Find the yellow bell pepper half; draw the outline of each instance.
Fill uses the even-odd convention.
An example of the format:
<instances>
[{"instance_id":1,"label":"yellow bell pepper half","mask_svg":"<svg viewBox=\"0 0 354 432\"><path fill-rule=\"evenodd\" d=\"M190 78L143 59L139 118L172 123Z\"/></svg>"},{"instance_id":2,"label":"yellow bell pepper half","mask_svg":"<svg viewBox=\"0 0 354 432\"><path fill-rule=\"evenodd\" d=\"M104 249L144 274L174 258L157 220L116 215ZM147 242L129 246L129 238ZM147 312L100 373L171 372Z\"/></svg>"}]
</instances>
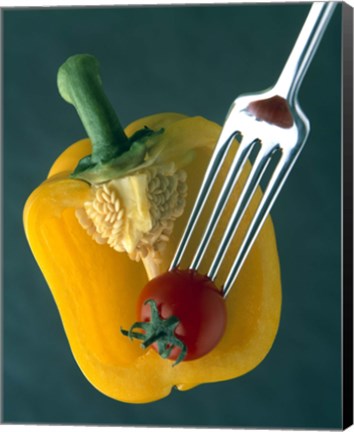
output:
<instances>
[{"instance_id":1,"label":"yellow bell pepper half","mask_svg":"<svg viewBox=\"0 0 354 432\"><path fill-rule=\"evenodd\" d=\"M252 370L265 358L273 343L278 329L281 307L281 288L279 262L272 220L268 217L226 301L228 321L223 338L212 351L200 359L183 362L172 368L173 361L162 358L152 349L143 350L138 343L122 335L120 328L129 328L136 319L136 303L140 292L148 280L143 264L131 260L126 253L119 253L106 244L100 245L89 236L78 222L74 212L90 197L91 183L70 176L82 158L92 153L91 139L84 139L67 148L54 163L46 180L29 196L24 209L24 226L29 245L54 297L73 355L82 372L95 388L111 398L128 403L146 403L166 397L174 387L185 391L198 385L236 378ZM191 157L183 169L187 172L188 193L185 211L175 224L174 231L162 256L161 273L168 269L199 189L209 159L221 130L220 126L201 117L190 118L179 114L168 113L154 115L135 121L124 130L128 137L145 126L153 130L164 129L164 133L159 137L171 149L180 147L191 150ZM206 262L212 258L215 247L223 232L219 227L206 256ZM251 217L252 205L233 243L235 250L241 235ZM233 259L232 252L227 256L219 277L223 280ZM239 186L225 215L226 221L239 192ZM197 230L199 234L208 216L204 214ZM198 244L197 234L189 251L191 255ZM253 207L262 196L258 189ZM215 203L216 189L210 200ZM224 173L218 181L218 186L222 184Z\"/></svg>"}]
</instances>

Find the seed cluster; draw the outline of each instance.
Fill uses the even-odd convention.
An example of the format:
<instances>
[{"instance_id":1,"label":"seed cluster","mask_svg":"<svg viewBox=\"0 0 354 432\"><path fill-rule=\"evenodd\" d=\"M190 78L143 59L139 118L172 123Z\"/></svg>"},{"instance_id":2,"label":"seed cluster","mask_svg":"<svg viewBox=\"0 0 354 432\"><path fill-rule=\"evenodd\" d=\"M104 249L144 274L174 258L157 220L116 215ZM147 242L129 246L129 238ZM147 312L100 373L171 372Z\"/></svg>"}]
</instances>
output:
<instances>
[{"instance_id":1,"label":"seed cluster","mask_svg":"<svg viewBox=\"0 0 354 432\"><path fill-rule=\"evenodd\" d=\"M185 205L185 200L187 193L186 172L181 170L173 172L175 174L167 173L169 174L159 172L157 168L153 168L148 171L148 187L147 194L150 204L150 213L152 220L152 229L143 236L135 251L135 256L131 256L131 258L139 261L140 257L144 258L150 253L155 260L159 261L159 253L163 250L167 243L172 232L175 220L182 215Z\"/></svg>"},{"instance_id":2,"label":"seed cluster","mask_svg":"<svg viewBox=\"0 0 354 432\"><path fill-rule=\"evenodd\" d=\"M124 211L121 207L121 204L114 189L107 183L102 186L95 187L94 196L93 200L84 203L84 208L76 209L76 215L81 225L92 237L97 243L102 244L107 243L117 251L124 251L119 242L124 221Z\"/></svg>"},{"instance_id":3,"label":"seed cluster","mask_svg":"<svg viewBox=\"0 0 354 432\"><path fill-rule=\"evenodd\" d=\"M149 211L151 222L151 228L146 232L141 232L134 250L127 251L124 242L124 237L127 233L125 224L129 223L125 210L124 203L117 190L117 180L113 180L102 185L93 186L93 196L92 200L85 202L84 207L77 210L76 215L81 225L98 244L107 244L119 252L127 252L132 260L139 261L143 258L150 257L157 262L160 262L160 253L166 245L173 230L174 222L184 211L186 194L187 194L186 173L181 170L176 170L173 164L161 167L151 167L142 171L146 178L146 190L138 193L145 193L149 203Z\"/></svg>"}]
</instances>

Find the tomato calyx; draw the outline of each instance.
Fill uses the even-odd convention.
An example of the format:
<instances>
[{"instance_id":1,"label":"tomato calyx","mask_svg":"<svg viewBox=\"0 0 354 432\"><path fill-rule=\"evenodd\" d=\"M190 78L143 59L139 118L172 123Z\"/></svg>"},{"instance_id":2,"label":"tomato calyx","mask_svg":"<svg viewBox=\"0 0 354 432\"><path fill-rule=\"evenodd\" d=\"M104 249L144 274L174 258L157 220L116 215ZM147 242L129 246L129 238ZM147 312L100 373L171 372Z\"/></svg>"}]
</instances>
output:
<instances>
[{"instance_id":1,"label":"tomato calyx","mask_svg":"<svg viewBox=\"0 0 354 432\"><path fill-rule=\"evenodd\" d=\"M176 268L161 274L148 282L141 291L136 303L137 321L129 330L121 330L123 334L133 339L139 339L144 347L150 347L159 353L164 359L175 360L174 366L182 361L184 362L199 359L213 350L222 338L227 325L227 313L225 301L220 291L210 278L191 269L180 269Z\"/></svg>"},{"instance_id":2,"label":"tomato calyx","mask_svg":"<svg viewBox=\"0 0 354 432\"><path fill-rule=\"evenodd\" d=\"M148 299L143 303L150 305L151 313L150 321L141 322L139 321L134 323L128 331L121 328L121 333L126 336L128 336L131 340L136 339L143 341L141 347L145 349L156 342L158 354L163 358L168 358L175 347L180 348L180 353L173 365L174 367L183 360L187 353L187 347L175 334L175 330L181 321L176 316L172 315L165 319L160 317L157 304L154 299ZM135 331L133 330L141 330L144 332Z\"/></svg>"}]
</instances>

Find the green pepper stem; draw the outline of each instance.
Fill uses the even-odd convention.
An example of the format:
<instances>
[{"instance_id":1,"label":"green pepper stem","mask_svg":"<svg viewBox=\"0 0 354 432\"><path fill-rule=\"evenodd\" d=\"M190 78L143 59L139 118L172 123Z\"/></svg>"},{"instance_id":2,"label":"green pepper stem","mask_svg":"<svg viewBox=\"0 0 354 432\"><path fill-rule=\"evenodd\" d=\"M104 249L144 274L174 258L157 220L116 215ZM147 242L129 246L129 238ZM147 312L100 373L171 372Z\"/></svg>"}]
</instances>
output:
<instances>
[{"instance_id":1,"label":"green pepper stem","mask_svg":"<svg viewBox=\"0 0 354 432\"><path fill-rule=\"evenodd\" d=\"M58 86L59 92L64 99L75 107L92 144L92 149L91 162L96 163L101 162L105 162L123 153L129 149L130 144L118 119L109 101L104 92L99 74L99 64L95 57L85 54L79 54L68 58L58 71Z\"/></svg>"}]
</instances>

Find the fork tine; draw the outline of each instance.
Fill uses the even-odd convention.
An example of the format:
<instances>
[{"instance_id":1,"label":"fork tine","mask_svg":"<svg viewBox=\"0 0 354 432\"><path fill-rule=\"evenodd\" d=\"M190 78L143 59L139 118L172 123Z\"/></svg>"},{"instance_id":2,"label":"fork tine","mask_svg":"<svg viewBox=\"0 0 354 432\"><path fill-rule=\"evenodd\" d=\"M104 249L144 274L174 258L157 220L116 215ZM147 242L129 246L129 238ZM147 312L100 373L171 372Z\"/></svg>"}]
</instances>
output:
<instances>
[{"instance_id":1,"label":"fork tine","mask_svg":"<svg viewBox=\"0 0 354 432\"><path fill-rule=\"evenodd\" d=\"M297 149L297 155L293 150L291 157L287 154L282 153L282 154L264 192L255 214L245 235L236 257L226 279L222 288L223 296L226 297L233 285L246 258L254 242L266 219L274 202L276 199L299 153L300 149Z\"/></svg>"},{"instance_id":2,"label":"fork tine","mask_svg":"<svg viewBox=\"0 0 354 432\"><path fill-rule=\"evenodd\" d=\"M235 234L239 226L243 216L257 188L274 152L274 147L269 148L261 143L261 148L252 167L245 184L243 187L241 194L233 211L230 219L210 267L208 275L212 280L216 279L219 270L223 260Z\"/></svg>"},{"instance_id":3,"label":"fork tine","mask_svg":"<svg viewBox=\"0 0 354 432\"><path fill-rule=\"evenodd\" d=\"M233 142L233 139L237 136L241 136L240 132L234 129L230 130L224 127L219 138L203 179L202 184L183 234L174 257L170 266L170 270L180 265L180 262L184 253L193 231L209 195L215 178L218 174L228 151Z\"/></svg>"},{"instance_id":4,"label":"fork tine","mask_svg":"<svg viewBox=\"0 0 354 432\"><path fill-rule=\"evenodd\" d=\"M233 189L238 180L244 165L250 154L254 148L258 140L247 142L243 138L238 149L219 195L209 220L191 264L190 268L195 270L199 266L202 260L212 236Z\"/></svg>"}]
</instances>

